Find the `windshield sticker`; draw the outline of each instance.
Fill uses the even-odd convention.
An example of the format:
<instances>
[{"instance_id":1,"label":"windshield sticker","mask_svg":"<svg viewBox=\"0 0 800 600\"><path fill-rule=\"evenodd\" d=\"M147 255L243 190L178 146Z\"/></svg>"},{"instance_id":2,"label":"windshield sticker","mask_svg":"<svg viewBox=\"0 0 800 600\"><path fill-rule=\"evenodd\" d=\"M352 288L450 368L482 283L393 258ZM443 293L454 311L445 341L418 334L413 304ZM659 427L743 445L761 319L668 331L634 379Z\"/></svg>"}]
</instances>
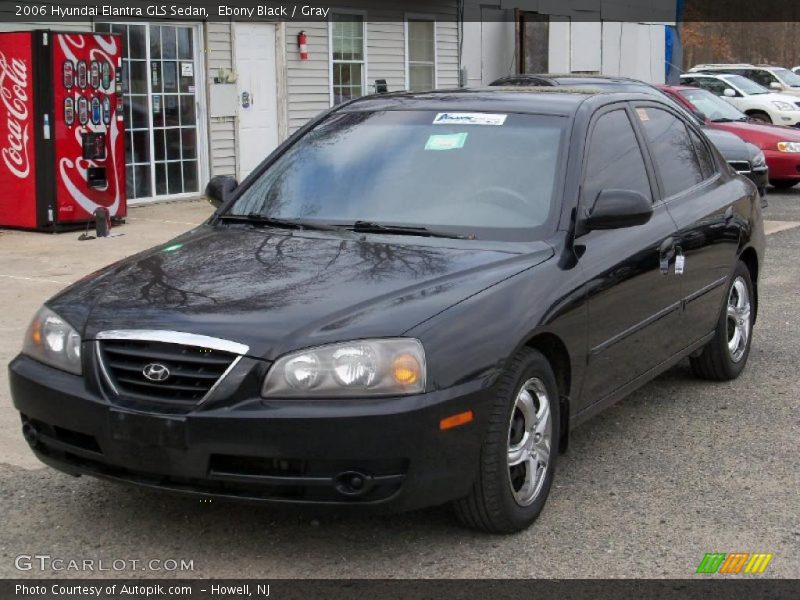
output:
<instances>
[{"instance_id":1,"label":"windshield sticker","mask_svg":"<svg viewBox=\"0 0 800 600\"><path fill-rule=\"evenodd\" d=\"M441 151L459 149L463 148L467 139L468 135L465 131L464 133L437 135L435 134L430 136L425 146L425 150Z\"/></svg>"},{"instance_id":2,"label":"windshield sticker","mask_svg":"<svg viewBox=\"0 0 800 600\"><path fill-rule=\"evenodd\" d=\"M464 113L458 112L456 113L441 113L437 114L433 122L434 125L451 124L476 125L483 125L500 126L504 124L508 116L504 114L468 113Z\"/></svg>"},{"instance_id":3,"label":"windshield sticker","mask_svg":"<svg viewBox=\"0 0 800 600\"><path fill-rule=\"evenodd\" d=\"M645 122L650 120L647 112L646 109L642 108L637 108L636 111L639 118L642 122Z\"/></svg>"}]
</instances>

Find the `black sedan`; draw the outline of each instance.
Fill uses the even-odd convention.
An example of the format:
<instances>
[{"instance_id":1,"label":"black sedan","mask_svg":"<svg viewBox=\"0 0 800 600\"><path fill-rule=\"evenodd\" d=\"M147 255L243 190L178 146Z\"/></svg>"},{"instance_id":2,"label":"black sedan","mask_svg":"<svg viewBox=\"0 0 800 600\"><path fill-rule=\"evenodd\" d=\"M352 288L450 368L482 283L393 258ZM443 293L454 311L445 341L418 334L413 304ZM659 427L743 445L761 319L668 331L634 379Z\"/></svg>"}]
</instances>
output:
<instances>
[{"instance_id":1,"label":"black sedan","mask_svg":"<svg viewBox=\"0 0 800 600\"><path fill-rule=\"evenodd\" d=\"M758 192L751 182L732 173L696 125L671 105L644 94L491 88L368 97L334 108L289 139L240 186L221 179L208 188L220 206L210 221L178 238L85 278L47 302L32 321L22 352L10 365L11 390L29 445L42 461L60 470L200 496L395 511L451 502L464 523L493 532L512 532L530 525L542 510L571 429L688 356L696 375L717 380L736 379L748 361L765 239Z\"/></svg>"}]
</instances>

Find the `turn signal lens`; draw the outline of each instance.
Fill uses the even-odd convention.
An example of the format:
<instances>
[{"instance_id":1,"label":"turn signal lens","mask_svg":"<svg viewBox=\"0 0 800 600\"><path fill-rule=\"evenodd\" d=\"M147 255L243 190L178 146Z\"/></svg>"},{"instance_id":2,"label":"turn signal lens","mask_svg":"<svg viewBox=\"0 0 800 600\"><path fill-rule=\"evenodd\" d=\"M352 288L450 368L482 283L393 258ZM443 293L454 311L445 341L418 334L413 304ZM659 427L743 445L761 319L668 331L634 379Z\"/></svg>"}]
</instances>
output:
<instances>
[{"instance_id":1,"label":"turn signal lens","mask_svg":"<svg viewBox=\"0 0 800 600\"><path fill-rule=\"evenodd\" d=\"M37 346L41 346L42 343L41 321L38 317L33 320L30 327L31 327L30 337L32 342Z\"/></svg>"},{"instance_id":2,"label":"turn signal lens","mask_svg":"<svg viewBox=\"0 0 800 600\"><path fill-rule=\"evenodd\" d=\"M440 420L440 430L442 431L466 424L472 421L474 417L473 412L470 410L450 416Z\"/></svg>"},{"instance_id":3,"label":"turn signal lens","mask_svg":"<svg viewBox=\"0 0 800 600\"><path fill-rule=\"evenodd\" d=\"M413 385L418 381L421 375L421 368L419 363L415 357L409 354L402 354L393 359L392 370L393 378L399 384L403 386Z\"/></svg>"}]
</instances>

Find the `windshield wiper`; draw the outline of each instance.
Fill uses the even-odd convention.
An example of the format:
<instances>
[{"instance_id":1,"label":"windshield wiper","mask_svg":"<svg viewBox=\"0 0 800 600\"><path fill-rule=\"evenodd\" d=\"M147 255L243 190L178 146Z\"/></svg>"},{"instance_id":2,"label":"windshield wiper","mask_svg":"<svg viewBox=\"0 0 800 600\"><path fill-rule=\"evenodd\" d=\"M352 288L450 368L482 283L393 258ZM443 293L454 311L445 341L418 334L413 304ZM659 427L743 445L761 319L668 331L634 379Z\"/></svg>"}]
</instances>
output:
<instances>
[{"instance_id":1,"label":"windshield wiper","mask_svg":"<svg viewBox=\"0 0 800 600\"><path fill-rule=\"evenodd\" d=\"M339 229L333 226L296 219L284 219L265 216L258 213L253 213L246 215L223 214L217 218L224 222L243 223L261 226L299 230L339 231Z\"/></svg>"},{"instance_id":2,"label":"windshield wiper","mask_svg":"<svg viewBox=\"0 0 800 600\"><path fill-rule=\"evenodd\" d=\"M352 225L345 225L343 227L352 231L362 233L376 233L392 235L406 235L454 239L474 239L474 236L464 236L452 233L430 229L425 227L419 227L392 225L387 225L374 222L364 221L357 221Z\"/></svg>"}]
</instances>

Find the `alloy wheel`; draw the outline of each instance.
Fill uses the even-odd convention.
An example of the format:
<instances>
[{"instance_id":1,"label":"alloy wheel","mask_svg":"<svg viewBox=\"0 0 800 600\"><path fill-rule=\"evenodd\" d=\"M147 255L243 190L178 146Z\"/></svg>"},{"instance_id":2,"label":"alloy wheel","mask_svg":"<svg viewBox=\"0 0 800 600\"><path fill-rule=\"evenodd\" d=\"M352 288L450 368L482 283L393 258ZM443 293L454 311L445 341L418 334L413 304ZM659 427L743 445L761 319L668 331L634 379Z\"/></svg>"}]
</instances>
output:
<instances>
[{"instance_id":1,"label":"alloy wheel","mask_svg":"<svg viewBox=\"0 0 800 600\"><path fill-rule=\"evenodd\" d=\"M751 307L748 288L744 279L740 275L734 281L730 289L727 304L727 337L729 354L733 362L739 362L745 354L751 331Z\"/></svg>"},{"instance_id":2,"label":"alloy wheel","mask_svg":"<svg viewBox=\"0 0 800 600\"><path fill-rule=\"evenodd\" d=\"M516 396L510 420L508 442L508 465L510 486L515 500L519 506L528 506L533 503L540 493L546 478L552 445L552 421L548 393L543 381L538 378L530 378L522 385Z\"/></svg>"}]
</instances>

